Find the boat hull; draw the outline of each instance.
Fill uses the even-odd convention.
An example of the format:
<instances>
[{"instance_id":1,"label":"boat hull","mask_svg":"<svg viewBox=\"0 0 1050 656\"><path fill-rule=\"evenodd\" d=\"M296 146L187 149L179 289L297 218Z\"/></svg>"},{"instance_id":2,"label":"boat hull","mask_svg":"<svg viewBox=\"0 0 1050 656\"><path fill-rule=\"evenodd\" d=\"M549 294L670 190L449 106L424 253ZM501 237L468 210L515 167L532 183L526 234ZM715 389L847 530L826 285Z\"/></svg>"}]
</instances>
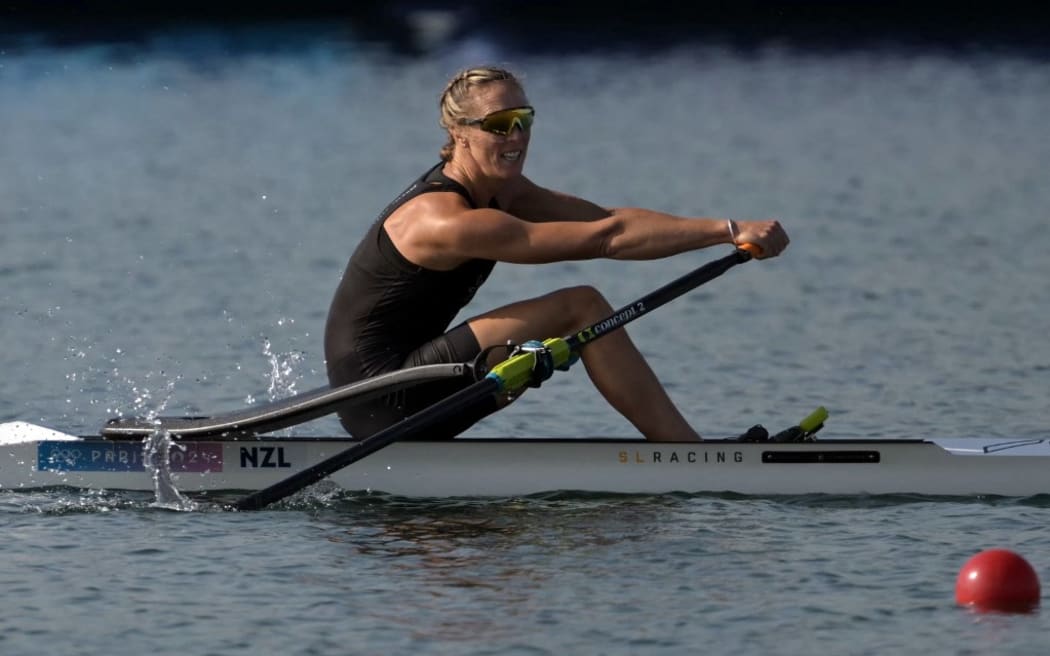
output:
<instances>
[{"instance_id":1,"label":"boat hull","mask_svg":"<svg viewBox=\"0 0 1050 656\"><path fill-rule=\"evenodd\" d=\"M1050 493L1050 440L986 440L970 438L931 440L825 440L801 443L754 443L714 440L698 443L660 443L626 439L462 439L447 441L397 442L328 477L339 488L382 492L409 497L507 497L558 491L635 494L692 493L735 493L747 495L856 494L913 494L957 496L1027 496ZM0 489L19 490L55 487L118 490L155 490L155 471L142 441L78 437L23 423L0 424ZM236 440L183 440L171 448L166 466L172 483L183 493L262 489L353 445L347 438L261 437Z\"/></svg>"}]
</instances>

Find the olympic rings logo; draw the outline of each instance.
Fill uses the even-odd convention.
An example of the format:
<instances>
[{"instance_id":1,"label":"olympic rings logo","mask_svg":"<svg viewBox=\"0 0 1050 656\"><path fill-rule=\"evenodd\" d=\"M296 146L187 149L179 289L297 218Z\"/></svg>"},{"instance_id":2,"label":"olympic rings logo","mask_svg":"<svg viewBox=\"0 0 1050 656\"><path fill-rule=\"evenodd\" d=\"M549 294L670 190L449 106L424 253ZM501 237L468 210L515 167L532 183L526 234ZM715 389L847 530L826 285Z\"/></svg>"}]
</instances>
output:
<instances>
[{"instance_id":1,"label":"olympic rings logo","mask_svg":"<svg viewBox=\"0 0 1050 656\"><path fill-rule=\"evenodd\" d=\"M47 457L47 463L51 465L63 465L69 467L75 467L84 456L84 452L78 448L65 448L53 447Z\"/></svg>"}]
</instances>

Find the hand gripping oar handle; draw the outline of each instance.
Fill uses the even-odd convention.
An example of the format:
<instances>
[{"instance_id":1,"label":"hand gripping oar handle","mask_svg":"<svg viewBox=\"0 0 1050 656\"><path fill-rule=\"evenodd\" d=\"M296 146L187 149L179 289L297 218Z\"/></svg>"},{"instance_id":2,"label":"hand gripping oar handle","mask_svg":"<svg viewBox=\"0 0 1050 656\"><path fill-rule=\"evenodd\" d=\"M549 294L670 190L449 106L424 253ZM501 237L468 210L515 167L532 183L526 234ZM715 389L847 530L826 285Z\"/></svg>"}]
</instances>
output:
<instances>
[{"instance_id":1,"label":"hand gripping oar handle","mask_svg":"<svg viewBox=\"0 0 1050 656\"><path fill-rule=\"evenodd\" d=\"M435 423L462 412L494 394L519 391L537 382L537 372L543 370L545 378L553 372L551 368L536 368L540 357L550 358L554 368L570 365L576 349L644 315L704 283L716 278L733 266L750 260L753 253L760 254L762 249L746 243L729 255L706 264L618 310L608 317L564 338L551 338L544 341L542 349L520 351L493 367L484 378L417 413L308 468L302 470L271 486L250 494L234 504L237 510L256 510L287 497L311 485L398 440L416 436Z\"/></svg>"}]
</instances>

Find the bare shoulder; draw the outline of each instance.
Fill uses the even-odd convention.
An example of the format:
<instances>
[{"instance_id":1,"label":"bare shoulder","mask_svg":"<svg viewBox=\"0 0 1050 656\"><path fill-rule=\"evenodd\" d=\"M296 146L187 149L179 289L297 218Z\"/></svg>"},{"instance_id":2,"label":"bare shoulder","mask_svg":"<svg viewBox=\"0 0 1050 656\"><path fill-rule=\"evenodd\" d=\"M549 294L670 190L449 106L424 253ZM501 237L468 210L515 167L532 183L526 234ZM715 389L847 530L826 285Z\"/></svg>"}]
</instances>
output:
<instances>
[{"instance_id":1,"label":"bare shoulder","mask_svg":"<svg viewBox=\"0 0 1050 656\"><path fill-rule=\"evenodd\" d=\"M532 222L569 221L588 221L610 216L609 210L597 204L565 192L543 187L522 175L513 185L507 188L497 196L497 203L509 213L521 219Z\"/></svg>"},{"instance_id":2,"label":"bare shoulder","mask_svg":"<svg viewBox=\"0 0 1050 656\"><path fill-rule=\"evenodd\" d=\"M384 223L384 227L393 244L403 256L415 264L431 268L448 268L449 263L441 261L445 258L435 258L434 244L442 241L441 236L447 237L450 231L455 231L464 221L472 210L469 204L460 194L453 192L436 191L418 196L406 202L389 216Z\"/></svg>"}]
</instances>

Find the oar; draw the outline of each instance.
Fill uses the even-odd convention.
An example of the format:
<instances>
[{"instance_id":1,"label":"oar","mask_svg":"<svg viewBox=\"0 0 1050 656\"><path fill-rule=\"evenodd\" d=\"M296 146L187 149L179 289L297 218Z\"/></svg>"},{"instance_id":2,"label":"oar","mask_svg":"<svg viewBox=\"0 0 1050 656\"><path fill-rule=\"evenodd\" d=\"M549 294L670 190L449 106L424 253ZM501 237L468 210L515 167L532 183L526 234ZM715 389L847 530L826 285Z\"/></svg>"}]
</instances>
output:
<instances>
[{"instance_id":1,"label":"oar","mask_svg":"<svg viewBox=\"0 0 1050 656\"><path fill-rule=\"evenodd\" d=\"M365 439L351 447L310 467L306 468L271 486L250 494L234 504L237 510L256 510L287 497L313 484L396 441L419 435L433 425L462 412L494 394L517 392L550 376L553 368L570 366L575 351L584 345L644 315L695 288L719 276L732 267L751 259L752 254L762 252L756 245L744 244L729 255L709 263L621 308L608 317L564 338L551 338L544 341L541 348L521 351L494 366L484 378L419 412Z\"/></svg>"}]
</instances>

